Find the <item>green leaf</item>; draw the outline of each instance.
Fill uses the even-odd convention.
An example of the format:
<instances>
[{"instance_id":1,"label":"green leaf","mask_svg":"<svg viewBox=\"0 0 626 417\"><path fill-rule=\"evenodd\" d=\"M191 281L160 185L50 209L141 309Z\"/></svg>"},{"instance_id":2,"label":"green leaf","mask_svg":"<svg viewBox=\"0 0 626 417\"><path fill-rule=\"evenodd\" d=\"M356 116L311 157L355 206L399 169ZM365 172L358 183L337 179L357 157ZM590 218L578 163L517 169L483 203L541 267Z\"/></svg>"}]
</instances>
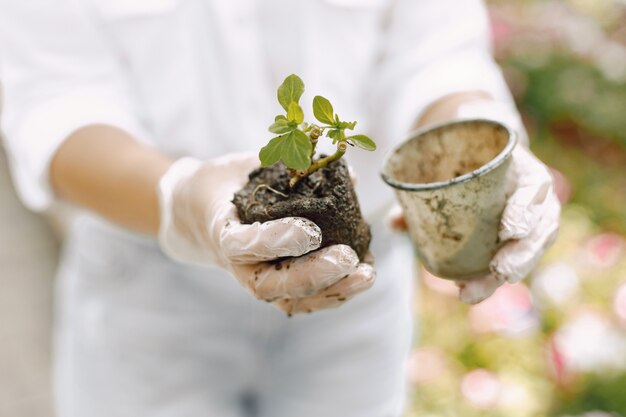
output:
<instances>
[{"instance_id":1,"label":"green leaf","mask_svg":"<svg viewBox=\"0 0 626 417\"><path fill-rule=\"evenodd\" d=\"M263 167L272 165L281 160L290 168L300 170L308 169L310 165L310 154L312 150L312 145L307 135L297 129L285 134L274 138L258 153Z\"/></svg>"},{"instance_id":2,"label":"green leaf","mask_svg":"<svg viewBox=\"0 0 626 417\"><path fill-rule=\"evenodd\" d=\"M279 119L271 125L269 127L269 131L276 134L282 134L290 132L297 128L297 124L289 121L285 118L283 119Z\"/></svg>"},{"instance_id":3,"label":"green leaf","mask_svg":"<svg viewBox=\"0 0 626 417\"><path fill-rule=\"evenodd\" d=\"M330 124L330 125L334 124L333 115L334 112L333 107L329 101L325 98L321 96L315 96L313 100L313 109L314 115L316 119L323 123Z\"/></svg>"},{"instance_id":4,"label":"green leaf","mask_svg":"<svg viewBox=\"0 0 626 417\"><path fill-rule=\"evenodd\" d=\"M336 128L328 131L327 136L332 139L332 143L335 144L339 141L345 141L346 139L344 130L340 128Z\"/></svg>"},{"instance_id":5,"label":"green leaf","mask_svg":"<svg viewBox=\"0 0 626 417\"><path fill-rule=\"evenodd\" d=\"M365 135L355 135L347 138L347 140L351 141L356 146L369 151L373 151L376 150L376 144L372 139Z\"/></svg>"},{"instance_id":6,"label":"green leaf","mask_svg":"<svg viewBox=\"0 0 626 417\"><path fill-rule=\"evenodd\" d=\"M291 74L285 79L278 89L277 96L279 102L284 109L288 111L289 107L292 102L299 103L299 100L302 95L304 91L304 84L302 80L295 74Z\"/></svg>"},{"instance_id":7,"label":"green leaf","mask_svg":"<svg viewBox=\"0 0 626 417\"><path fill-rule=\"evenodd\" d=\"M286 116L282 115L277 115L275 118L275 120L276 122L280 120L283 120L287 121L288 120Z\"/></svg>"},{"instance_id":8,"label":"green leaf","mask_svg":"<svg viewBox=\"0 0 626 417\"><path fill-rule=\"evenodd\" d=\"M304 114L302 108L295 102L291 102L289 105L287 115L287 119L290 121L296 122L296 124L299 124L303 122L304 118Z\"/></svg>"},{"instance_id":9,"label":"green leaf","mask_svg":"<svg viewBox=\"0 0 626 417\"><path fill-rule=\"evenodd\" d=\"M312 145L308 136L299 130L295 130L290 133L283 148L281 158L287 167L298 170L307 170L311 164L310 156L312 151Z\"/></svg>"},{"instance_id":10,"label":"green leaf","mask_svg":"<svg viewBox=\"0 0 626 417\"><path fill-rule=\"evenodd\" d=\"M332 129L327 132L327 137L331 138L334 141L331 143L335 144L341 137L340 130L338 129Z\"/></svg>"},{"instance_id":11,"label":"green leaf","mask_svg":"<svg viewBox=\"0 0 626 417\"><path fill-rule=\"evenodd\" d=\"M280 136L271 139L269 143L260 150L259 154L259 158L262 164L262 167L267 167L273 165L281 159L281 154L283 143L288 134Z\"/></svg>"},{"instance_id":12,"label":"green leaf","mask_svg":"<svg viewBox=\"0 0 626 417\"><path fill-rule=\"evenodd\" d=\"M357 123L356 121L352 122L340 122L338 123L338 127L345 129L348 129L353 130Z\"/></svg>"}]
</instances>

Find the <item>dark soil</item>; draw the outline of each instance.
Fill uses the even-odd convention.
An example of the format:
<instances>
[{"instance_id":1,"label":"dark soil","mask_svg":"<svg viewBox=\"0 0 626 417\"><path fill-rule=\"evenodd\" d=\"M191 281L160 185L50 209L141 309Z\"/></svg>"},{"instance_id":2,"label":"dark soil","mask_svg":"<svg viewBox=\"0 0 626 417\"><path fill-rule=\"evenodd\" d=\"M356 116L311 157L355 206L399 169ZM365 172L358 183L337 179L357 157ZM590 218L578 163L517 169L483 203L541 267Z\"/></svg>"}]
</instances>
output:
<instances>
[{"instance_id":1,"label":"dark soil","mask_svg":"<svg viewBox=\"0 0 626 417\"><path fill-rule=\"evenodd\" d=\"M371 237L370 229L363 219L346 163L342 160L337 160L300 181L293 190L289 190L289 175L285 166L279 163L267 168L259 168L249 173L249 182L235 194L233 202L237 208L239 216L243 223L263 222L286 217L304 217L316 223L322 231L322 247L337 244L345 244L351 246L362 261L368 250ZM288 195L287 198L269 189L268 186L281 193Z\"/></svg>"}]
</instances>

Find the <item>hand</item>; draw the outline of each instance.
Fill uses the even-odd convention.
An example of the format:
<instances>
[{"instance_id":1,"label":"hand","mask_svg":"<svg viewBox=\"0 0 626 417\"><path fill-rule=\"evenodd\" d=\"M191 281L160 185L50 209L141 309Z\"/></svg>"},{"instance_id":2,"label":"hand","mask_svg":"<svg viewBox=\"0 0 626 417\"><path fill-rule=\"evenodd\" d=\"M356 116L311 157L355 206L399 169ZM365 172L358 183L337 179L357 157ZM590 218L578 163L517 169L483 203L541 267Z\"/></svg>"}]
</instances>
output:
<instances>
[{"instance_id":1,"label":"hand","mask_svg":"<svg viewBox=\"0 0 626 417\"><path fill-rule=\"evenodd\" d=\"M526 276L535 266L548 247L553 243L557 235L559 225L560 205L554 189L553 180L546 166L522 145L518 145L512 155L513 174L509 180L514 182L512 186L513 192L507 201L501 220L499 236L505 243L496 254L490 263L490 275L483 278L456 282L460 290L459 297L465 303L474 304L482 301L494 293L497 288L505 282L516 283ZM400 210L393 209L389 221L392 228L396 230L406 230L406 224Z\"/></svg>"},{"instance_id":2,"label":"hand","mask_svg":"<svg viewBox=\"0 0 626 417\"><path fill-rule=\"evenodd\" d=\"M467 303L474 304L482 301L494 293L497 288L505 282L514 283L519 281L531 271L546 250L554 241L558 232L560 215L560 204L555 192L554 181L547 167L528 150L528 138L522 121L514 106L508 103L491 100L474 100L461 105L457 110L457 118L484 118L498 121L507 125L518 134L518 144L512 155L513 171L516 177L508 179L514 182L514 191L508 201L503 214L499 236L502 241L508 241L495 256L490 265L491 274L483 279L457 283L460 289L460 299Z\"/></svg>"},{"instance_id":3,"label":"hand","mask_svg":"<svg viewBox=\"0 0 626 417\"><path fill-rule=\"evenodd\" d=\"M367 264L360 264L356 253L347 245L336 245L317 250L321 246L322 237L319 227L307 219L294 217L247 225L239 222L235 206L231 203L234 193L244 186L249 172L259 165L257 157L249 154L231 154L204 162L189 158L180 159L171 166L159 183L161 214L159 242L164 252L177 261L199 265L216 266L225 269L258 298L272 303L287 313L310 312L337 306L372 286L375 276L374 268ZM290 258L277 262L268 262L284 257Z\"/></svg>"}]
</instances>

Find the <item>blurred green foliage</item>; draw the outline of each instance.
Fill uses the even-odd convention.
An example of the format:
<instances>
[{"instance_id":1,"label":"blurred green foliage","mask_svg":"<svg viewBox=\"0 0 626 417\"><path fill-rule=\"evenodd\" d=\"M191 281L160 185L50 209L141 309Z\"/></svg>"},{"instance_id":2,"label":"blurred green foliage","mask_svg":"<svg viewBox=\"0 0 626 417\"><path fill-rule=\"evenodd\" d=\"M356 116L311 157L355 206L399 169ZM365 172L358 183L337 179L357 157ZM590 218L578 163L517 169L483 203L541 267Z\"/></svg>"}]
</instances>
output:
<instances>
[{"instance_id":1,"label":"blurred green foliage","mask_svg":"<svg viewBox=\"0 0 626 417\"><path fill-rule=\"evenodd\" d=\"M526 75L527 89L520 102L521 107L531 115L544 134L554 122L572 122L579 126L586 134L590 140L597 138L613 142L626 152L626 83L608 80L594 65L570 55L559 53L552 56L541 66L528 65L523 61L514 59L506 63Z\"/></svg>"},{"instance_id":2,"label":"blurred green foliage","mask_svg":"<svg viewBox=\"0 0 626 417\"><path fill-rule=\"evenodd\" d=\"M407 417L571 417L626 417L626 238L626 74L606 70L599 63L602 35L594 39L594 48L584 48L587 37L604 30L606 40L626 47L626 3L610 0L492 0L500 36L496 41L497 57L510 83L531 138L531 147L538 156L562 175L557 178L557 187L568 200L564 207L559 239L525 283L502 287L490 300L471 308L457 302L453 283L447 286L427 276L421 282L419 302L420 343L414 355L415 364L409 367L409 377L413 384ZM624 349L609 361L607 352L619 352ZM564 27L566 42L557 33ZM484 372L479 379L473 372L477 370ZM578 49L567 42L580 43Z\"/></svg>"},{"instance_id":3,"label":"blurred green foliage","mask_svg":"<svg viewBox=\"0 0 626 417\"><path fill-rule=\"evenodd\" d=\"M555 414L564 415L562 414L576 415L591 410L599 410L616 413L626 417L626 373L611 375L593 375L586 379L578 389L560 395L558 408L557 406L555 410Z\"/></svg>"},{"instance_id":4,"label":"blurred green foliage","mask_svg":"<svg viewBox=\"0 0 626 417\"><path fill-rule=\"evenodd\" d=\"M558 54L539 67L525 64L515 59L503 64L514 69L526 76L527 86L525 93L518 99L520 108L529 122L533 150L546 162L564 174L572 188L571 201L589 209L592 220L606 229L626 234L626 84L608 80L591 64L583 60Z\"/></svg>"}]
</instances>

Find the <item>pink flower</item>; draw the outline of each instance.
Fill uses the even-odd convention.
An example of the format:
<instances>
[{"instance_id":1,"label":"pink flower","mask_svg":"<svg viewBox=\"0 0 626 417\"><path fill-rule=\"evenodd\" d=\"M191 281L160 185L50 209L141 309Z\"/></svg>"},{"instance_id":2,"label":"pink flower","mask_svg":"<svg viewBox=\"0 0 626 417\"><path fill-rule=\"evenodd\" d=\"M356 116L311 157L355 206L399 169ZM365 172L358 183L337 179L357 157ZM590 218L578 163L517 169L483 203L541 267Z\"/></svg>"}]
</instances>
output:
<instances>
[{"instance_id":1,"label":"pink flower","mask_svg":"<svg viewBox=\"0 0 626 417\"><path fill-rule=\"evenodd\" d=\"M468 373L462 378L461 385L461 391L465 398L475 406L481 408L491 408L497 403L501 389L501 385L499 380L496 375L483 369L477 369Z\"/></svg>"},{"instance_id":2,"label":"pink flower","mask_svg":"<svg viewBox=\"0 0 626 417\"><path fill-rule=\"evenodd\" d=\"M613 307L614 311L624 324L626 324L626 282L623 282L618 288L615 294L613 303Z\"/></svg>"},{"instance_id":3,"label":"pink flower","mask_svg":"<svg viewBox=\"0 0 626 417\"><path fill-rule=\"evenodd\" d=\"M443 374L446 369L446 364L444 354L438 350L431 348L422 348L414 351L410 356L407 363L407 375L410 382L414 384L424 384L434 380Z\"/></svg>"},{"instance_id":4,"label":"pink flower","mask_svg":"<svg viewBox=\"0 0 626 417\"><path fill-rule=\"evenodd\" d=\"M536 300L541 304L552 304L558 306L562 306L568 302L577 298L580 292L580 279L575 268L567 262L554 262L539 269L534 275L531 288Z\"/></svg>"},{"instance_id":5,"label":"pink flower","mask_svg":"<svg viewBox=\"0 0 626 417\"><path fill-rule=\"evenodd\" d=\"M537 318L533 311L532 300L529 290L524 284L519 284L511 285L505 284L497 290L491 297L479 304L471 308L469 312L469 318L472 328L479 333L494 332L501 332L507 334L518 334L537 327Z\"/></svg>"},{"instance_id":6,"label":"pink flower","mask_svg":"<svg viewBox=\"0 0 626 417\"><path fill-rule=\"evenodd\" d=\"M421 267L421 276L425 285L432 290L443 294L453 296L457 296L459 291L457 286L454 283L454 281L440 278L432 274L425 269Z\"/></svg>"},{"instance_id":7,"label":"pink flower","mask_svg":"<svg viewBox=\"0 0 626 417\"><path fill-rule=\"evenodd\" d=\"M499 47L501 43L506 43L509 39L513 33L513 28L510 23L510 22L506 20L502 14L492 12L490 17L492 38L495 44Z\"/></svg>"},{"instance_id":8,"label":"pink flower","mask_svg":"<svg viewBox=\"0 0 626 417\"><path fill-rule=\"evenodd\" d=\"M574 318L557 330L554 336L553 359L557 360L554 365L564 369L566 373L589 372L600 372L626 369L626 335L613 325L610 319L604 312L595 310L591 308L584 308Z\"/></svg>"},{"instance_id":9,"label":"pink flower","mask_svg":"<svg viewBox=\"0 0 626 417\"><path fill-rule=\"evenodd\" d=\"M565 358L563 354L559 349L558 345L554 342L554 338L553 336L549 339L547 347L548 365L551 370L553 375L557 382L557 384L562 386L567 384L570 379L570 373L569 373L565 363Z\"/></svg>"},{"instance_id":10,"label":"pink flower","mask_svg":"<svg viewBox=\"0 0 626 417\"><path fill-rule=\"evenodd\" d=\"M572 191L571 185L567 178L559 171L553 168L549 168L554 180L555 191L559 200L562 204L566 203L570 199Z\"/></svg>"},{"instance_id":11,"label":"pink flower","mask_svg":"<svg viewBox=\"0 0 626 417\"><path fill-rule=\"evenodd\" d=\"M586 263L591 267L598 268L610 268L616 264L620 259L624 251L625 245L624 238L616 234L610 233L603 233L592 238L584 245L584 255Z\"/></svg>"}]
</instances>

